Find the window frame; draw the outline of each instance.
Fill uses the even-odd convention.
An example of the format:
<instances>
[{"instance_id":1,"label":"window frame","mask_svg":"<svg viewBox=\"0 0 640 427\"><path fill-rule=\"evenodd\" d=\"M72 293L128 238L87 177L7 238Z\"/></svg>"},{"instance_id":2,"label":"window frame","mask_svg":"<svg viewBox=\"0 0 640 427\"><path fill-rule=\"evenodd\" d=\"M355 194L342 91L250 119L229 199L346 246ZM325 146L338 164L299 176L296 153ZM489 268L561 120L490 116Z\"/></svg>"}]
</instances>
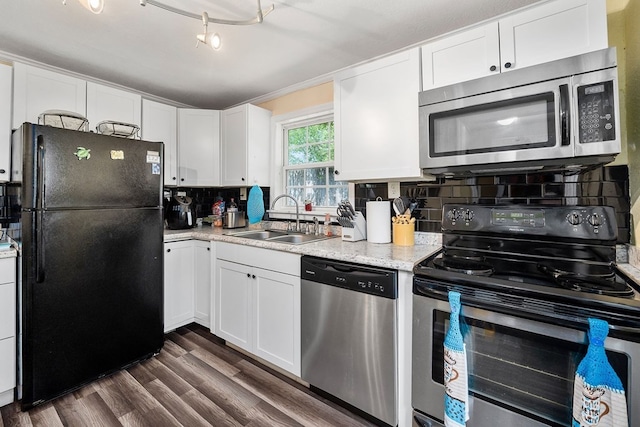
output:
<instances>
[{"instance_id":1,"label":"window frame","mask_svg":"<svg viewBox=\"0 0 640 427\"><path fill-rule=\"evenodd\" d=\"M272 210L271 205L274 199L286 191L285 152L285 146L287 142L284 137L286 128L291 128L294 124L317 120L325 117L333 121L334 116L333 103L327 103L278 115L272 117L273 146L272 155L272 163L274 167L272 173L272 184L270 194L270 205L267 210L270 218L279 219L295 219L295 206L288 206L280 199ZM303 200L299 200L299 213L300 219L311 220L315 215L321 222L324 218L325 214L329 213L332 218L336 219L336 207L320 207L314 206L312 211L304 211ZM355 188L354 183L348 183L349 200L353 203ZM336 167L337 154L334 150L334 168ZM335 150L335 135L334 137L334 148Z\"/></svg>"}]
</instances>

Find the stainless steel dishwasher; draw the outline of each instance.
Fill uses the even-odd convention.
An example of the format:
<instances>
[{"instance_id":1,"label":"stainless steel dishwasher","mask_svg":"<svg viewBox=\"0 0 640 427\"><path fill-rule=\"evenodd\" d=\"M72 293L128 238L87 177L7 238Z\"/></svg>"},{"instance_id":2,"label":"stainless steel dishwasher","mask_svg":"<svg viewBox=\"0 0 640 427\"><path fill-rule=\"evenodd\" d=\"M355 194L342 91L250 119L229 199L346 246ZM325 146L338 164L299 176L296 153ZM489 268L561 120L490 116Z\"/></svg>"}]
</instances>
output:
<instances>
[{"instance_id":1,"label":"stainless steel dishwasher","mask_svg":"<svg viewBox=\"0 0 640 427\"><path fill-rule=\"evenodd\" d=\"M301 313L302 379L321 390L392 426L397 426L397 271L307 256L303 256L301 262Z\"/></svg>"}]
</instances>

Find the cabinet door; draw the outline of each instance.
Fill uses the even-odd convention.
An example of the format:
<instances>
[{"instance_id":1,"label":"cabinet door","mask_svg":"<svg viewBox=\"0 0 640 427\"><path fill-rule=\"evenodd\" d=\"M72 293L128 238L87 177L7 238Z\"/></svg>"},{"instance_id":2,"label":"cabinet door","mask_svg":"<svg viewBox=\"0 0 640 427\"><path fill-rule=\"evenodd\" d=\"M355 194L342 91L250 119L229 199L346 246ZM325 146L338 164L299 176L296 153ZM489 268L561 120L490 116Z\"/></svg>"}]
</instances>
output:
<instances>
[{"instance_id":1,"label":"cabinet door","mask_svg":"<svg viewBox=\"0 0 640 427\"><path fill-rule=\"evenodd\" d=\"M16 336L16 326L15 322L16 318L16 314L15 310L16 306L16 287L15 283L10 283L0 284L0 339L10 338ZM15 258L11 258L15 262ZM15 269L15 264L13 264L13 265Z\"/></svg>"},{"instance_id":2,"label":"cabinet door","mask_svg":"<svg viewBox=\"0 0 640 427\"><path fill-rule=\"evenodd\" d=\"M170 331L193 321L194 315L194 253L192 241L186 241L165 243L164 248L164 328L165 332Z\"/></svg>"},{"instance_id":3,"label":"cabinet door","mask_svg":"<svg viewBox=\"0 0 640 427\"><path fill-rule=\"evenodd\" d=\"M421 173L419 166L418 122L418 98L420 73L419 60L419 49L415 48L395 55L350 69L338 74L334 79L335 162L336 180L357 180L420 177Z\"/></svg>"},{"instance_id":4,"label":"cabinet door","mask_svg":"<svg viewBox=\"0 0 640 427\"><path fill-rule=\"evenodd\" d=\"M254 302L255 323L254 354L298 376L300 375L300 277L264 270L255 269L255 295Z\"/></svg>"},{"instance_id":5,"label":"cabinet door","mask_svg":"<svg viewBox=\"0 0 640 427\"><path fill-rule=\"evenodd\" d=\"M253 316L250 309L252 305L251 300L252 296L251 287L252 283L251 268L240 264L232 263L222 260L216 260L216 282L218 294L216 298L216 335L248 351L253 351L251 331L251 325L253 321Z\"/></svg>"},{"instance_id":6,"label":"cabinet door","mask_svg":"<svg viewBox=\"0 0 640 427\"><path fill-rule=\"evenodd\" d=\"M248 165L247 158L248 153L247 146L247 105L244 105L227 110L221 112L221 186L248 185L247 176L247 169Z\"/></svg>"},{"instance_id":7,"label":"cabinet door","mask_svg":"<svg viewBox=\"0 0 640 427\"><path fill-rule=\"evenodd\" d=\"M140 95L122 90L90 82L87 82L87 117L93 130L101 121L114 121L141 126L141 106L142 100ZM139 134L135 136L139 139Z\"/></svg>"},{"instance_id":8,"label":"cabinet door","mask_svg":"<svg viewBox=\"0 0 640 427\"><path fill-rule=\"evenodd\" d=\"M38 115L47 110L63 110L73 112L86 117L86 82L80 79L18 63L14 63L14 73L13 128L17 128L24 122L38 123Z\"/></svg>"},{"instance_id":9,"label":"cabinet door","mask_svg":"<svg viewBox=\"0 0 640 427\"><path fill-rule=\"evenodd\" d=\"M164 143L164 185L177 185L178 181L177 144L177 108L172 106L144 99L142 101L142 120L141 133L142 139L149 141L160 141Z\"/></svg>"},{"instance_id":10,"label":"cabinet door","mask_svg":"<svg viewBox=\"0 0 640 427\"><path fill-rule=\"evenodd\" d=\"M498 35L498 23L494 22L444 38L422 46L422 80L423 90L444 86L481 77L500 72L500 53Z\"/></svg>"},{"instance_id":11,"label":"cabinet door","mask_svg":"<svg viewBox=\"0 0 640 427\"><path fill-rule=\"evenodd\" d=\"M210 327L211 270L212 263L210 242L200 241L193 241L195 265L194 274L194 316L196 322L206 327Z\"/></svg>"},{"instance_id":12,"label":"cabinet door","mask_svg":"<svg viewBox=\"0 0 640 427\"><path fill-rule=\"evenodd\" d=\"M0 63L0 182L10 180L10 167L11 127L11 112L12 90L12 67L8 65Z\"/></svg>"},{"instance_id":13,"label":"cabinet door","mask_svg":"<svg viewBox=\"0 0 640 427\"><path fill-rule=\"evenodd\" d=\"M249 104L245 104L221 112L221 186L248 186L257 184L264 186L269 186L269 173L270 125L271 111Z\"/></svg>"},{"instance_id":14,"label":"cabinet door","mask_svg":"<svg viewBox=\"0 0 640 427\"><path fill-rule=\"evenodd\" d=\"M502 71L525 67L608 47L606 4L605 0L562 0L542 4L512 15L500 20L500 45L502 65Z\"/></svg>"},{"instance_id":15,"label":"cabinet door","mask_svg":"<svg viewBox=\"0 0 640 427\"><path fill-rule=\"evenodd\" d=\"M178 154L179 186L219 186L220 178L219 174L220 144L220 112L213 110L178 109Z\"/></svg>"},{"instance_id":16,"label":"cabinet door","mask_svg":"<svg viewBox=\"0 0 640 427\"><path fill-rule=\"evenodd\" d=\"M15 351L16 347L16 341L14 337L0 340L0 394L15 387L16 383L16 355ZM3 403L0 402L1 407Z\"/></svg>"}]
</instances>

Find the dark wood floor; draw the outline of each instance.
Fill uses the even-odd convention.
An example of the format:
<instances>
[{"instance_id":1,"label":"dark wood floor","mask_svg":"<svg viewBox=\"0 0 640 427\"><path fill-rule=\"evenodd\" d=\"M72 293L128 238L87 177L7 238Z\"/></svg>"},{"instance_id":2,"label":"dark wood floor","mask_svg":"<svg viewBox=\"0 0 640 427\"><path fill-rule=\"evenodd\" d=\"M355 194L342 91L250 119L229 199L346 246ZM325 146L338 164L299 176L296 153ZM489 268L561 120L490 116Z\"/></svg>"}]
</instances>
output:
<instances>
[{"instance_id":1,"label":"dark wood floor","mask_svg":"<svg viewBox=\"0 0 640 427\"><path fill-rule=\"evenodd\" d=\"M164 348L158 356L88 385L74 392L26 412L21 412L16 403L0 408L0 427L29 426L144 426L153 427L176 426L249 426L372 426L369 422L318 396L303 386L252 361L236 351L225 346L206 330L198 325L190 325L167 335Z\"/></svg>"}]
</instances>

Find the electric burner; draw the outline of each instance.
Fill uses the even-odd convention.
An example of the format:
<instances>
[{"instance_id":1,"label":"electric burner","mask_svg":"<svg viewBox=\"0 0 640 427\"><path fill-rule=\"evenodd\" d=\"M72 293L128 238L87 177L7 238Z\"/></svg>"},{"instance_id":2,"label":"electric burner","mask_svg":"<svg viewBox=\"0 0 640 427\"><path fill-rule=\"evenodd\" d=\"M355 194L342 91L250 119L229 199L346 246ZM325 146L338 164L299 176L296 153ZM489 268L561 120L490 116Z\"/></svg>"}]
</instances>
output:
<instances>
[{"instance_id":1,"label":"electric burner","mask_svg":"<svg viewBox=\"0 0 640 427\"><path fill-rule=\"evenodd\" d=\"M460 257L444 256L446 257L437 258L433 260L434 267L441 269L454 272L477 276L489 276L493 274L494 270L492 266L481 261Z\"/></svg>"}]
</instances>

